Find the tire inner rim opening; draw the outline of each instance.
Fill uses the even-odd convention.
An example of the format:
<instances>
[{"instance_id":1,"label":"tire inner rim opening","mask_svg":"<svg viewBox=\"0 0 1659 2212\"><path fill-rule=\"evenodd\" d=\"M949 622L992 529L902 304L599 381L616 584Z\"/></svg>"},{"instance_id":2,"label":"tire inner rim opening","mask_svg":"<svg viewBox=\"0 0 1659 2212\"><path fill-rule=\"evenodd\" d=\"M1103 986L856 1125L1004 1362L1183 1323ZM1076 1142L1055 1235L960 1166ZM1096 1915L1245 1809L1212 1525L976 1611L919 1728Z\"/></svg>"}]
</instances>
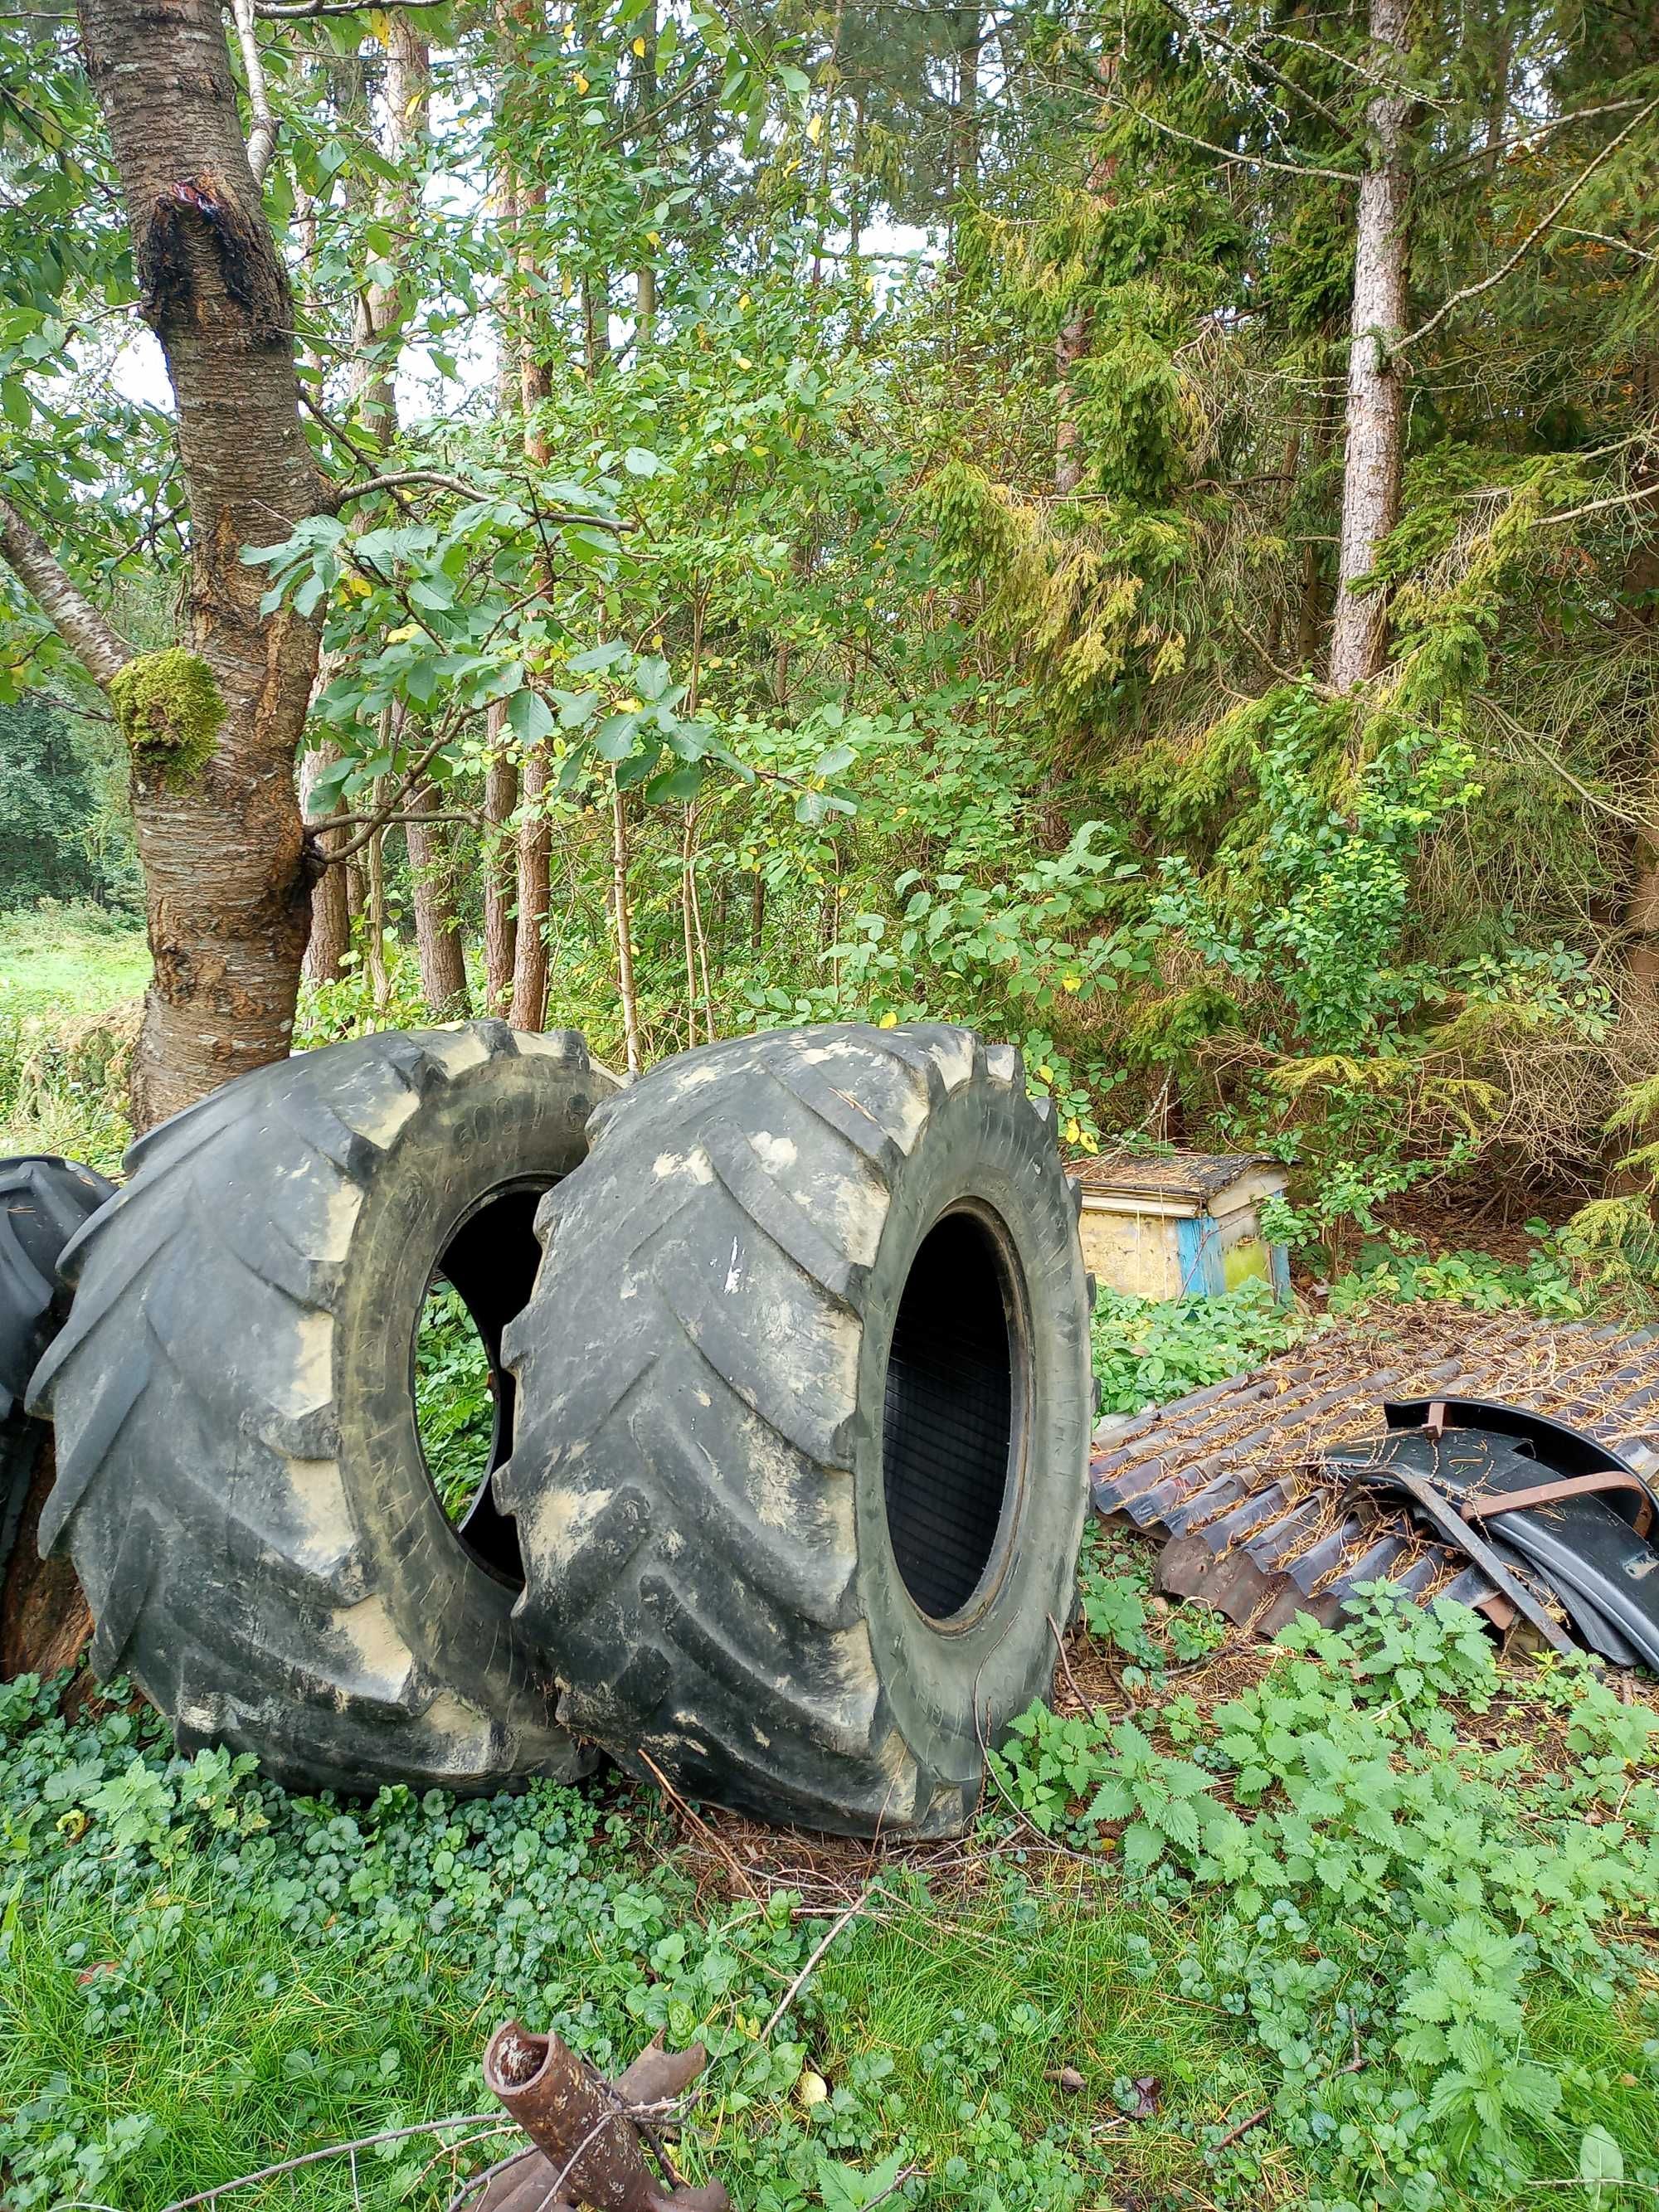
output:
<instances>
[{"instance_id":1,"label":"tire inner rim opening","mask_svg":"<svg viewBox=\"0 0 1659 2212\"><path fill-rule=\"evenodd\" d=\"M1026 1395L1023 1344L1016 1294L1003 1242L981 1214L963 1209L945 1214L922 1240L902 1294L890 1352L882 1427L885 1512L896 1562L908 1593L924 1614L942 1624L962 1616L980 1589L996 1554L1015 1482Z\"/></svg>"},{"instance_id":2,"label":"tire inner rim opening","mask_svg":"<svg viewBox=\"0 0 1659 2212\"><path fill-rule=\"evenodd\" d=\"M473 1207L452 1232L434 1269L418 1321L413 1360L416 1428L421 1450L437 1498L458 1539L477 1563L512 1588L523 1588L525 1578L515 1522L495 1504L492 1476L512 1452L516 1385L500 1361L501 1333L528 1302L541 1255L533 1224L538 1202L550 1184L545 1182L492 1192Z\"/></svg>"}]
</instances>

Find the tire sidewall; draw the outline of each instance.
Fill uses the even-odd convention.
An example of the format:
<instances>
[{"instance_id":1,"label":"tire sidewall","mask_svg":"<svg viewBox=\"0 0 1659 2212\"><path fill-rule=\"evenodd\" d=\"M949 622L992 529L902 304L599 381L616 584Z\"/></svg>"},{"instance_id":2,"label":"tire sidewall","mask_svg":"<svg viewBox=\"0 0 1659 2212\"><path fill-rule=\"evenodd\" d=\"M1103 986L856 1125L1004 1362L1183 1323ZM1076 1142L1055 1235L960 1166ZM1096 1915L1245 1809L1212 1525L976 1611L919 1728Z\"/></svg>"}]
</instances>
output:
<instances>
[{"instance_id":1,"label":"tire sidewall","mask_svg":"<svg viewBox=\"0 0 1659 2212\"><path fill-rule=\"evenodd\" d=\"M340 1437L339 1462L360 1537L374 1561L374 1582L416 1659L439 1681L476 1692L507 1721L544 1727L552 1723L556 1687L514 1612L522 1591L474 1559L446 1516L420 1446L413 1379L414 1348L422 1311L437 1262L457 1228L491 1193L529 1186L550 1187L580 1164L586 1152L585 1121L608 1087L592 1068L519 1054L490 1058L427 1093L371 1182L353 1231L336 1337L334 1394Z\"/></svg>"},{"instance_id":2,"label":"tire sidewall","mask_svg":"<svg viewBox=\"0 0 1659 2212\"><path fill-rule=\"evenodd\" d=\"M1022 1091L978 1076L935 1108L891 1178L890 1203L865 1297L854 1451L860 1592L877 1673L900 1729L925 1777L933 1784L976 1791L983 1764L981 1738L994 1745L1011 1718L1050 1687L1054 1655L1048 1620L1067 1619L1087 1499L1089 1355L1085 1279L1074 1212L1057 1149L1034 1146L1034 1110ZM1029 1391L1011 1522L1005 1519L990 1571L995 1586L971 1602L960 1626L940 1626L925 1617L907 1589L895 1555L886 1516L882 1432L890 1352L902 1296L921 1242L945 1213L962 1206L994 1217L1024 1312Z\"/></svg>"}]
</instances>

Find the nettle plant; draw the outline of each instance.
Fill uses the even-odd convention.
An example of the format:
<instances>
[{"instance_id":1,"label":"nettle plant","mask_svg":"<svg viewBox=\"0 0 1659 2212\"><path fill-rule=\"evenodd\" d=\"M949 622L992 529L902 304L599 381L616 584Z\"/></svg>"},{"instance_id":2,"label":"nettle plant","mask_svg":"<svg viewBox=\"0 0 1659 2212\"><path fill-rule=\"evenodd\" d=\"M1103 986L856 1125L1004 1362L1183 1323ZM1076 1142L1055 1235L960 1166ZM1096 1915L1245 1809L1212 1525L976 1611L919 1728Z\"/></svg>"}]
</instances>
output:
<instances>
[{"instance_id":1,"label":"nettle plant","mask_svg":"<svg viewBox=\"0 0 1659 2212\"><path fill-rule=\"evenodd\" d=\"M1006 1798L1042 1832L1118 1850L1126 1879L1202 1927L1181 1971L1188 1995L1234 2013L1277 2075L1273 2123L1320 2175L1324 2204L1432 2203L1443 2184L1474 2188L1542 2179L1573 2156L1623 2173L1601 2089L1555 2040L1544 2048L1536 2023L1577 2003L1636 2002L1646 1955L1619 1941L1621 1918L1644 1912L1659 1881L1659 1716L1621 1701L1591 1662L1540 1662L1531 1677L1502 1676L1480 1624L1456 1605L1418 1610L1381 1585L1340 1632L1298 1621L1282 1636L1287 1651L1264 1681L1203 1720L1185 1699L1169 1711L1174 1753L1157 1746L1164 1715L1114 1722L1030 1709L995 1767ZM1455 1706L1486 1713L1502 1701L1511 1719L1490 1744L1460 1733ZM1254 2170L1249 2143L1216 2132L1218 2185ZM1659 2186L1659 2160L1629 2179Z\"/></svg>"}]
</instances>

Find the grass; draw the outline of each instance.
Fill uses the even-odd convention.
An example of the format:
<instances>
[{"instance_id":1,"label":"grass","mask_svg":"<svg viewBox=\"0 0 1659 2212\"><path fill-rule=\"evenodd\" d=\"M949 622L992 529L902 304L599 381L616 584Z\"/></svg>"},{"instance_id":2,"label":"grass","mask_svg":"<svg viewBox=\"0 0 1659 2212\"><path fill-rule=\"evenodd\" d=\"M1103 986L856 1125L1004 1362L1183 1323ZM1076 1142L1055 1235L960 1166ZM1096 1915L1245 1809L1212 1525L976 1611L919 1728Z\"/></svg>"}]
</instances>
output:
<instances>
[{"instance_id":1,"label":"grass","mask_svg":"<svg viewBox=\"0 0 1659 2212\"><path fill-rule=\"evenodd\" d=\"M1266 1711L1285 1790L1317 1759L1329 1803L1278 1810L1277 1784L1249 1827L1288 1870L1276 1903L1173 1845L1139 1872L1117 1822L1091 1823L1084 1802L1119 1757L1103 1733L1046 1835L990 1804L978 1832L952 1850L813 1844L726 1821L721 1850L616 1778L470 1802L395 1790L362 1807L289 1796L222 1753L170 1762L153 1717L100 1705L72 1711L26 1682L0 1697L0 2162L9 2207L97 2205L149 2212L284 2158L387 2129L488 2110L477 2061L489 2029L512 2014L557 2029L610 2071L657 2030L676 2047L701 2036L714 2060L682 2147L695 2175L718 2172L750 2212L857 2212L870 2195L976 2212L1079 2212L1091 2206L1524 2204L1573 2180L1598 2129L1641 2203L1659 2185L1659 1960L1629 1875L1659 1823L1658 1768L1641 1718L1585 1674L1500 1674L1476 1627L1412 1617L1407 1642L1331 1644L1324 1659L1228 1657L1167 1680L1176 1650L1160 1616L1127 1629L1140 1728L1158 1740L1142 1805L1178 1770L1225 1796L1225 1731ZM374 2212L401 2203L440 2212L457 2179L501 2148L477 2128L369 2148L239 2192L247 2211ZM1425 2021L1451 2017L1471 2069L1488 2033L1507 2074L1549 2085L1545 2106L1505 2112L1504 2157L1455 2138L1458 2066L1409 2051ZM1424 2008L1412 1983L1478 1923L1492 1961ZM1393 1742L1441 1792L1381 1810L1377 1742ZM1084 1597L1103 1576L1145 1585L1146 1555L1119 1540L1090 1547ZM767 2039L763 2027L848 1903L857 1907ZM1297 1820L1316 1823L1317 1872L1279 1857ZM1398 1828L1399 1873L1360 1902L1388 1856L1379 1819ZM1073 1648L1084 1680L1106 1679L1083 1627ZM1437 1905L1437 1855L1460 1893Z\"/></svg>"},{"instance_id":2,"label":"grass","mask_svg":"<svg viewBox=\"0 0 1659 2212\"><path fill-rule=\"evenodd\" d=\"M616 1776L469 1802L398 1790L357 1807L289 1795L221 1753L173 1760L153 1715L28 1684L0 1686L0 2193L9 2212L149 2212L309 2149L487 2108L477 2061L489 2030L516 2012L614 2071L655 2031L714 2054L681 2148L693 2178L720 2172L743 2212L859 2212L874 2202L985 2212L1308 2205L1323 2212L1585 2203L1608 2212L1659 2199L1659 1770L1644 1717L1584 1676L1504 1670L1474 1629L1425 1620L1273 1662L1199 1607L1158 1612L1140 1539L1102 1532L1086 1547L1071 1661L1098 1717L1070 1694L1012 1749L977 1832L944 1851L815 1844L708 1815L720 1843ZM1249 1291L1168 1307L1103 1299L1095 1346L1109 1408L1124 1412L1256 1364L1304 1324ZM238 2191L233 2212L441 2212L459 2178L500 2153L489 2125L387 2142ZM476 1339L441 1291L417 1359L422 1435L453 1505L469 1494L489 1411ZM94 1067L58 1048L30 1097L31 1128L85 1158L118 1152L118 1112ZM136 948L90 930L53 948L34 915L0 931L60 970L78 1012L126 996ZM763 2026L847 1907L857 1907L767 2037ZM1417 1269L1412 1296L1454 1296L1468 1284ZM1535 1297L1476 1268L1478 1298Z\"/></svg>"},{"instance_id":3,"label":"grass","mask_svg":"<svg viewBox=\"0 0 1659 2212\"><path fill-rule=\"evenodd\" d=\"M142 995L149 980L151 963L142 921L87 906L58 906L46 902L38 908L0 915L0 1015L91 1015Z\"/></svg>"}]
</instances>

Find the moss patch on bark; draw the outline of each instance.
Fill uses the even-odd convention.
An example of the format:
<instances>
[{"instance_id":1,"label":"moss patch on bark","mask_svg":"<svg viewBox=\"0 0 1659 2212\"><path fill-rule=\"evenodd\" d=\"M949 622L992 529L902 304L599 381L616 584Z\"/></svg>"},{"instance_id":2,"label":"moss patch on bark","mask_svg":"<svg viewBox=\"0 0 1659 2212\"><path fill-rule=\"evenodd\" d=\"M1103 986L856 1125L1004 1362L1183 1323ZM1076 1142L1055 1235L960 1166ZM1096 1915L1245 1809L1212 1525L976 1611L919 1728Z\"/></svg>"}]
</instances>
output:
<instances>
[{"instance_id":1,"label":"moss patch on bark","mask_svg":"<svg viewBox=\"0 0 1659 2212\"><path fill-rule=\"evenodd\" d=\"M181 647L137 656L119 670L109 687L119 727L138 769L159 775L169 789L186 788L211 757L226 712L212 674L204 659Z\"/></svg>"}]
</instances>

